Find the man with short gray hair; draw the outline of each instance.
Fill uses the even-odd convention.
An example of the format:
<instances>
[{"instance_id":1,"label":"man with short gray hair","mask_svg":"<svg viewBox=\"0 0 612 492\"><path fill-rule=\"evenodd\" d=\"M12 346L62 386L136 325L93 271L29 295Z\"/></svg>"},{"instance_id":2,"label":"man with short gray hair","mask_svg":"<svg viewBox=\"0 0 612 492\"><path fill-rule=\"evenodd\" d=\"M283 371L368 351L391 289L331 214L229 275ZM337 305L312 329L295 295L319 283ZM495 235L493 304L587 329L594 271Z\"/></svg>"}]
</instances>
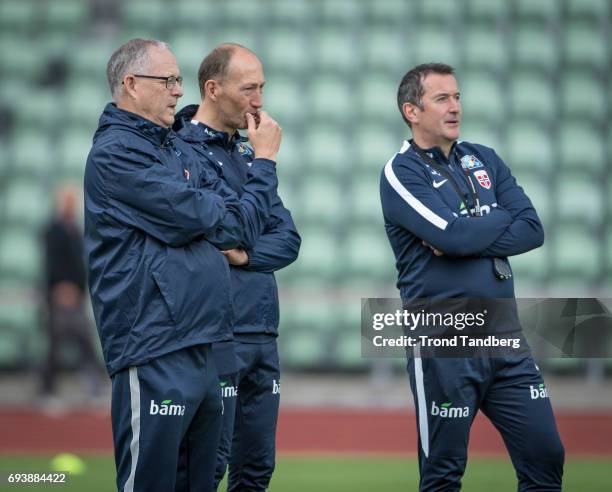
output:
<instances>
[{"instance_id":1,"label":"man with short gray hair","mask_svg":"<svg viewBox=\"0 0 612 492\"><path fill-rule=\"evenodd\" d=\"M175 489L179 445L182 441L187 451L189 490L211 489L221 422L221 405L216 367L210 353L211 343L231 339L231 308L229 268L221 251L243 244L253 245L267 223L276 186L275 161L280 142L280 128L270 119L262 119L258 127L248 130L255 152L250 178L240 198L215 176L200 168L190 150L171 130L178 98L182 97L182 79L174 56L165 43L153 40L133 39L119 48L111 57L106 71L114 102L107 105L102 114L85 170L85 239L91 299L107 369L112 381L112 420L118 491L167 491Z\"/></svg>"}]
</instances>

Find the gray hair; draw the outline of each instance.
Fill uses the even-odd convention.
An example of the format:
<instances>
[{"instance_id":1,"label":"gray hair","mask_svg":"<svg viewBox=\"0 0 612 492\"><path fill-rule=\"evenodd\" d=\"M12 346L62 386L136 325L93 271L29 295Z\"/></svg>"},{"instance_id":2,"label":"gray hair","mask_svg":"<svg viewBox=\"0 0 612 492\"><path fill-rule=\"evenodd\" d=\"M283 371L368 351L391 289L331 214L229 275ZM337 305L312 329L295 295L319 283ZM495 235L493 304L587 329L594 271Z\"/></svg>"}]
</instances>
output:
<instances>
[{"instance_id":1,"label":"gray hair","mask_svg":"<svg viewBox=\"0 0 612 492\"><path fill-rule=\"evenodd\" d=\"M124 76L129 73L136 73L145 71L150 61L149 52L149 48L154 47L162 49L170 49L166 43L156 40L149 40L137 38L129 41L117 49L111 56L107 65L107 77L112 97L116 102L121 93L121 87Z\"/></svg>"}]
</instances>

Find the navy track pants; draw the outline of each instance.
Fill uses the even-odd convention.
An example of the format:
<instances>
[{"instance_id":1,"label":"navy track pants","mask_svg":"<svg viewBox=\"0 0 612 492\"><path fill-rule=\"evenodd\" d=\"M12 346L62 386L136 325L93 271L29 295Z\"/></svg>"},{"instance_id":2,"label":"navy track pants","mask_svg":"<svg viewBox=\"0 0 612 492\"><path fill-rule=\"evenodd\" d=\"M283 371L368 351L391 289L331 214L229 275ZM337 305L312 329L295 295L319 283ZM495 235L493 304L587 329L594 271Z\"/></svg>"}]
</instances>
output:
<instances>
[{"instance_id":1,"label":"navy track pants","mask_svg":"<svg viewBox=\"0 0 612 492\"><path fill-rule=\"evenodd\" d=\"M466 466L469 431L477 410L482 411L491 421L502 436L517 474L519 491L561 491L564 457L564 449L558 433L547 389L538 368L531 356L519 358L420 358L417 350L416 357L408 357L408 371L417 414L420 479L420 491L434 492L441 491L448 492L460 490L462 477Z\"/></svg>"}]
</instances>

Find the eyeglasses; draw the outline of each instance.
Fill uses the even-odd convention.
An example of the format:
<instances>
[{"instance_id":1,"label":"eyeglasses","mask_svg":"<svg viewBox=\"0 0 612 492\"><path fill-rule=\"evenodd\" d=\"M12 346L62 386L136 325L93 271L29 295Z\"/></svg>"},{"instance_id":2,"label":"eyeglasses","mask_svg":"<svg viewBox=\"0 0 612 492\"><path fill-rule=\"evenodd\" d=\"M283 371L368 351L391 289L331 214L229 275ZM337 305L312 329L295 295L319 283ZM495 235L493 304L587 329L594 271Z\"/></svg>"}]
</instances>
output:
<instances>
[{"instance_id":1,"label":"eyeglasses","mask_svg":"<svg viewBox=\"0 0 612 492\"><path fill-rule=\"evenodd\" d=\"M169 76L167 77L135 74L132 75L135 77L153 79L165 81L165 85L167 89L171 89L177 84L182 87L183 77L181 76Z\"/></svg>"}]
</instances>

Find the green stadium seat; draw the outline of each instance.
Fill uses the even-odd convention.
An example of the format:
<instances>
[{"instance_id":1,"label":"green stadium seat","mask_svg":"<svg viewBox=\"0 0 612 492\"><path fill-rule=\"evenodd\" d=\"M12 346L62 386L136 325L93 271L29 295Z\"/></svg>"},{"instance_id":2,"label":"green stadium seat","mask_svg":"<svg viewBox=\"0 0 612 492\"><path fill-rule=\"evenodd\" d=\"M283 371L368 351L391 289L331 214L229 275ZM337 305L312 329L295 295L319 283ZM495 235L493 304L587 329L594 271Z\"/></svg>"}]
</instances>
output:
<instances>
[{"instance_id":1,"label":"green stadium seat","mask_svg":"<svg viewBox=\"0 0 612 492\"><path fill-rule=\"evenodd\" d=\"M0 238L0 270L1 274L4 279L12 279L30 282L33 285L40 280L41 268L41 246L39 239L38 232L29 232L25 231L21 228L9 229L5 227Z\"/></svg>"},{"instance_id":2,"label":"green stadium seat","mask_svg":"<svg viewBox=\"0 0 612 492\"><path fill-rule=\"evenodd\" d=\"M263 40L263 49L261 55L265 67L273 70L300 73L309 68L311 64L310 41L304 32L296 29L278 28L274 28L268 33Z\"/></svg>"},{"instance_id":3,"label":"green stadium seat","mask_svg":"<svg viewBox=\"0 0 612 492\"><path fill-rule=\"evenodd\" d=\"M516 180L519 186L523 188L525 192L532 202L545 228L552 223L554 213L550 185L545 174L539 173L535 173L527 168L523 168L515 172L512 168L512 173Z\"/></svg>"},{"instance_id":4,"label":"green stadium seat","mask_svg":"<svg viewBox=\"0 0 612 492\"><path fill-rule=\"evenodd\" d=\"M285 0L272 0L266 5L269 5L269 14L273 23L277 25L286 27L288 24L301 26L305 24L308 25L312 22L312 19L316 12L312 7L312 2L308 0L292 0L290 3Z\"/></svg>"},{"instance_id":5,"label":"green stadium seat","mask_svg":"<svg viewBox=\"0 0 612 492\"><path fill-rule=\"evenodd\" d=\"M306 109L302 101L303 87L296 78L273 74L266 77L266 84L264 90L264 109L270 113L274 119L278 121L283 128L290 128L300 124L304 121ZM285 146L284 140L282 146Z\"/></svg>"},{"instance_id":6,"label":"green stadium seat","mask_svg":"<svg viewBox=\"0 0 612 492\"><path fill-rule=\"evenodd\" d=\"M49 131L57 126L59 122L58 118L62 117L63 106L61 99L56 91L48 89L36 89L28 94L19 101L18 110L16 113L17 131L32 131L32 129L38 129L42 131Z\"/></svg>"},{"instance_id":7,"label":"green stadium seat","mask_svg":"<svg viewBox=\"0 0 612 492\"><path fill-rule=\"evenodd\" d=\"M541 281L545 279L549 271L549 266L550 248L547 240L542 247L536 249L510 258L510 261L516 283L524 279L528 279L532 281Z\"/></svg>"},{"instance_id":8,"label":"green stadium seat","mask_svg":"<svg viewBox=\"0 0 612 492\"><path fill-rule=\"evenodd\" d=\"M578 287L581 281L586 282L595 280L601 269L598 242L591 229L585 227L565 225L561 228L557 228L553 237L549 238L554 264L553 275L570 277ZM555 287L562 287L563 285L555 280Z\"/></svg>"},{"instance_id":9,"label":"green stadium seat","mask_svg":"<svg viewBox=\"0 0 612 492\"><path fill-rule=\"evenodd\" d=\"M80 43L77 49L73 49L69 54L70 56L69 60L74 77L85 76L96 77L101 86L106 79L106 66L112 54L118 47L108 43L94 42L90 42ZM128 38L119 42L126 42L131 38Z\"/></svg>"},{"instance_id":10,"label":"green stadium seat","mask_svg":"<svg viewBox=\"0 0 612 492\"><path fill-rule=\"evenodd\" d=\"M547 122L551 120L557 111L558 102L554 88L548 79L540 74L529 71L523 71L513 75L510 82L510 95L511 99L510 106L512 113L516 116L534 118L541 122Z\"/></svg>"},{"instance_id":11,"label":"green stadium seat","mask_svg":"<svg viewBox=\"0 0 612 492\"><path fill-rule=\"evenodd\" d=\"M128 28L141 30L144 33L139 37L152 37L145 34L148 31L159 31L168 20L169 15L168 7L165 2L158 0L131 0L130 2L120 2L122 20Z\"/></svg>"},{"instance_id":12,"label":"green stadium seat","mask_svg":"<svg viewBox=\"0 0 612 492\"><path fill-rule=\"evenodd\" d=\"M560 2L557 0L540 0L536 1L530 0L519 0L515 2L515 11L520 23L527 20L545 23L558 21L560 14Z\"/></svg>"},{"instance_id":13,"label":"green stadium seat","mask_svg":"<svg viewBox=\"0 0 612 492\"><path fill-rule=\"evenodd\" d=\"M112 100L106 79L101 79L99 84L95 85L83 85L76 83L71 85L67 93L68 97L64 109L64 116L69 123L73 126L77 125L90 131L92 135L97 127L100 116L106 104Z\"/></svg>"},{"instance_id":14,"label":"green stadium seat","mask_svg":"<svg viewBox=\"0 0 612 492\"><path fill-rule=\"evenodd\" d=\"M71 33L75 33L86 26L89 19L89 11L90 7L89 3L78 0L54 0L51 2L46 2L44 12L45 28L47 32L55 30L61 32L65 35Z\"/></svg>"},{"instance_id":15,"label":"green stadium seat","mask_svg":"<svg viewBox=\"0 0 612 492\"><path fill-rule=\"evenodd\" d=\"M358 53L355 52L355 40L352 31L348 29L326 28L318 29L317 34L312 43L314 60L318 70L322 70L328 73L338 72L340 74L350 74L357 69L361 60Z\"/></svg>"},{"instance_id":16,"label":"green stadium seat","mask_svg":"<svg viewBox=\"0 0 612 492\"><path fill-rule=\"evenodd\" d=\"M601 20L606 19L610 12L610 2L607 0L569 0L567 3L567 13L570 18L587 18L595 20Z\"/></svg>"},{"instance_id":17,"label":"green stadium seat","mask_svg":"<svg viewBox=\"0 0 612 492\"><path fill-rule=\"evenodd\" d=\"M445 24L445 28L457 22L462 16L462 3L451 0L427 0L429 1L419 3L419 10L414 6L410 11L418 12L419 17L421 21Z\"/></svg>"},{"instance_id":18,"label":"green stadium seat","mask_svg":"<svg viewBox=\"0 0 612 492\"><path fill-rule=\"evenodd\" d=\"M592 125L575 120L571 120L560 125L558 140L561 157L561 166L566 169L579 170L584 170L592 174L601 173L604 171L606 164L606 159L604 143L599 126Z\"/></svg>"},{"instance_id":19,"label":"green stadium seat","mask_svg":"<svg viewBox=\"0 0 612 492\"><path fill-rule=\"evenodd\" d=\"M358 152L358 158L357 163L362 169L374 171L375 175L379 174L388 160L392 158L399 150L403 142L401 138L380 125L366 124L356 127L356 139L355 148Z\"/></svg>"},{"instance_id":20,"label":"green stadium seat","mask_svg":"<svg viewBox=\"0 0 612 492\"><path fill-rule=\"evenodd\" d=\"M177 62L184 80L183 89L195 85L197 90L197 73L200 65L203 59L206 55L214 46L211 41L209 33L204 28L197 31L179 31L175 35L170 37L168 43L171 49L177 58Z\"/></svg>"},{"instance_id":21,"label":"green stadium seat","mask_svg":"<svg viewBox=\"0 0 612 492\"><path fill-rule=\"evenodd\" d=\"M344 250L346 257L346 268L342 270L352 275L366 277L372 280L383 278L384 279L391 277L393 275L395 262L393 254L383 228L381 219L380 226L367 228L361 227L351 229L347 235Z\"/></svg>"},{"instance_id":22,"label":"green stadium seat","mask_svg":"<svg viewBox=\"0 0 612 492\"><path fill-rule=\"evenodd\" d=\"M500 83L494 75L485 71L474 71L470 70L460 77L459 84L463 110L469 119L476 119L480 121L484 121L489 124L495 126L507 117L507 107Z\"/></svg>"},{"instance_id":23,"label":"green stadium seat","mask_svg":"<svg viewBox=\"0 0 612 492\"><path fill-rule=\"evenodd\" d=\"M380 199L380 171L373 170L374 172L359 175L354 178L351 185L350 198L349 205L353 223L371 224L373 228L373 234L381 234L384 232L383 227L383 217Z\"/></svg>"},{"instance_id":24,"label":"green stadium seat","mask_svg":"<svg viewBox=\"0 0 612 492\"><path fill-rule=\"evenodd\" d=\"M372 21L381 22L391 28L403 26L403 21L409 13L413 12L413 6L404 0L378 0L373 2L364 2L364 8L367 8L366 14L369 25Z\"/></svg>"},{"instance_id":25,"label":"green stadium seat","mask_svg":"<svg viewBox=\"0 0 612 492\"><path fill-rule=\"evenodd\" d=\"M13 174L17 176L22 176L38 178L42 178L51 173L53 169L57 164L55 149L49 136L43 131L39 132L32 129L18 132L13 139Z\"/></svg>"},{"instance_id":26,"label":"green stadium seat","mask_svg":"<svg viewBox=\"0 0 612 492\"><path fill-rule=\"evenodd\" d=\"M86 160L92 145L93 133L87 130L81 131L74 130L65 132L59 141L59 166L61 171L61 175L65 178L73 178L82 181L84 175Z\"/></svg>"},{"instance_id":27,"label":"green stadium seat","mask_svg":"<svg viewBox=\"0 0 612 492\"><path fill-rule=\"evenodd\" d=\"M545 172L553 168L555 164L555 144L544 126L525 119L519 119L513 121L508 130L506 146L508 163L512 169L532 172L536 171Z\"/></svg>"},{"instance_id":28,"label":"green stadium seat","mask_svg":"<svg viewBox=\"0 0 612 492\"><path fill-rule=\"evenodd\" d=\"M510 3L500 0L468 0L467 5L467 15L470 20L477 20L488 23L495 21L508 21Z\"/></svg>"},{"instance_id":29,"label":"green stadium seat","mask_svg":"<svg viewBox=\"0 0 612 492\"><path fill-rule=\"evenodd\" d=\"M304 145L300 169L304 170L308 169L327 177L340 174L350 166L354 161L356 156L354 154L355 150L350 144L345 135L340 127L335 127L322 122L320 123L314 123L310 128L305 131L303 143Z\"/></svg>"},{"instance_id":30,"label":"green stadium seat","mask_svg":"<svg viewBox=\"0 0 612 492\"><path fill-rule=\"evenodd\" d=\"M335 235L335 231L333 227L323 227L317 224L309 226L300 225L299 230L302 240L299 257L293 267L295 274L314 277L322 283L332 279L341 271L338 261L340 260L338 241ZM297 223L301 225L304 221L301 218L301 210L291 210Z\"/></svg>"},{"instance_id":31,"label":"green stadium seat","mask_svg":"<svg viewBox=\"0 0 612 492\"><path fill-rule=\"evenodd\" d=\"M219 26L221 14L216 3L204 2L200 0L181 0L177 2L174 12L177 29L174 34L184 34L190 32L198 37L203 34L211 27ZM202 46L203 53L208 50L213 47Z\"/></svg>"},{"instance_id":32,"label":"green stadium seat","mask_svg":"<svg viewBox=\"0 0 612 492\"><path fill-rule=\"evenodd\" d=\"M372 361L366 358L362 357L362 340L359 325L353 329L346 329L336 334L334 357L333 358L334 365L345 370L363 370L367 368L371 365Z\"/></svg>"},{"instance_id":33,"label":"green stadium seat","mask_svg":"<svg viewBox=\"0 0 612 492\"><path fill-rule=\"evenodd\" d=\"M317 6L319 10L319 21L329 24L335 24L354 25L363 19L364 13L363 3L350 0L335 0L332 2L320 2Z\"/></svg>"},{"instance_id":34,"label":"green stadium seat","mask_svg":"<svg viewBox=\"0 0 612 492\"><path fill-rule=\"evenodd\" d=\"M40 228L49 216L50 212L49 208L50 202L49 198L50 192L33 180L18 179L14 179L10 181L4 197L5 211L5 217L7 222L16 226L30 227L36 230Z\"/></svg>"},{"instance_id":35,"label":"green stadium seat","mask_svg":"<svg viewBox=\"0 0 612 492\"><path fill-rule=\"evenodd\" d=\"M561 85L562 110L565 117L574 117L583 120L591 120L596 123L602 123L606 117L606 95L602 86L599 80L582 71L577 73L571 72L564 75Z\"/></svg>"},{"instance_id":36,"label":"green stadium seat","mask_svg":"<svg viewBox=\"0 0 612 492\"><path fill-rule=\"evenodd\" d=\"M278 154L277 161L279 164L277 171L280 183L284 183L296 178L301 178L304 164L302 150L302 146L303 140L301 134L299 138L296 132L288 130L283 130L282 143ZM271 113L274 118L276 118L275 113ZM281 125L284 123L281 120Z\"/></svg>"},{"instance_id":37,"label":"green stadium seat","mask_svg":"<svg viewBox=\"0 0 612 492\"><path fill-rule=\"evenodd\" d=\"M359 84L359 97L360 105L358 110L366 121L377 120L383 122L388 122L401 125L402 120L397 107L396 96L397 91L400 81L380 73L373 73L372 75L363 78Z\"/></svg>"},{"instance_id":38,"label":"green stadium seat","mask_svg":"<svg viewBox=\"0 0 612 492\"><path fill-rule=\"evenodd\" d=\"M31 0L3 0L0 4L0 31L3 33L11 33L11 37L21 31L28 31L35 32L38 15L40 10L39 6L39 2Z\"/></svg>"},{"instance_id":39,"label":"green stadium seat","mask_svg":"<svg viewBox=\"0 0 612 492\"><path fill-rule=\"evenodd\" d=\"M603 30L590 23L582 22L573 22L567 26L562 36L563 44L564 61L571 66L585 66L594 71L605 72L605 67L608 67L607 49L607 44Z\"/></svg>"},{"instance_id":40,"label":"green stadium seat","mask_svg":"<svg viewBox=\"0 0 612 492\"><path fill-rule=\"evenodd\" d=\"M280 349L283 355L283 366L295 369L318 369L328 356L328 352L321 341L315 337L310 329L298 329L286 334L279 339Z\"/></svg>"},{"instance_id":41,"label":"green stadium seat","mask_svg":"<svg viewBox=\"0 0 612 492\"><path fill-rule=\"evenodd\" d=\"M505 44L507 44L502 31L489 27L484 28L474 28L468 29L465 33L463 44L465 48L465 60L468 68L486 68L497 73L502 72L507 68L509 61L509 54Z\"/></svg>"},{"instance_id":42,"label":"green stadium seat","mask_svg":"<svg viewBox=\"0 0 612 492\"><path fill-rule=\"evenodd\" d=\"M20 290L7 288L0 291L0 368L7 369L24 369L32 364L31 356L33 355L32 346L40 337L38 330L38 306L36 300L29 294Z\"/></svg>"},{"instance_id":43,"label":"green stadium seat","mask_svg":"<svg viewBox=\"0 0 612 492\"><path fill-rule=\"evenodd\" d=\"M229 28L236 28L251 29L266 22L267 6L265 0L250 0L248 3L240 0L226 0L216 4L216 8L220 11L221 16L220 25Z\"/></svg>"},{"instance_id":44,"label":"green stadium seat","mask_svg":"<svg viewBox=\"0 0 612 492\"><path fill-rule=\"evenodd\" d=\"M413 38L416 51L416 58L415 63L428 63L434 61L454 65L459 58L459 46L452 33L448 29L436 26L430 23L420 25L420 32Z\"/></svg>"},{"instance_id":45,"label":"green stadium seat","mask_svg":"<svg viewBox=\"0 0 612 492\"><path fill-rule=\"evenodd\" d=\"M354 97L349 84L347 80L339 77L325 76L320 76L311 82L310 87L310 93L308 99L308 105L314 116L322 118L339 121L343 123L349 121L355 104Z\"/></svg>"},{"instance_id":46,"label":"green stadium seat","mask_svg":"<svg viewBox=\"0 0 612 492\"><path fill-rule=\"evenodd\" d=\"M579 222L588 226L598 227L602 223L605 212L605 201L604 190L601 181L594 176L590 175L579 168L568 172L564 172L558 175L557 200L555 208L558 214L559 219L564 222L574 221Z\"/></svg>"},{"instance_id":47,"label":"green stadium seat","mask_svg":"<svg viewBox=\"0 0 612 492\"><path fill-rule=\"evenodd\" d=\"M516 66L520 68L530 68L551 73L555 73L559 64L559 53L557 40L552 30L544 29L539 23L525 22L518 25L514 33L514 54Z\"/></svg>"},{"instance_id":48,"label":"green stadium seat","mask_svg":"<svg viewBox=\"0 0 612 492\"><path fill-rule=\"evenodd\" d=\"M334 180L330 180L328 176L323 173L318 173L319 175L305 177L302 182L300 193L301 199L299 208L294 211L297 216L312 223L334 225L341 221L346 208L340 188L339 184Z\"/></svg>"},{"instance_id":49,"label":"green stadium seat","mask_svg":"<svg viewBox=\"0 0 612 492\"><path fill-rule=\"evenodd\" d=\"M20 77L22 81L26 80L33 81L37 80L43 71L46 60L46 55L42 46L39 42L18 38L20 37L9 36L3 31L0 35L0 44L3 48L0 52L0 68L3 74L9 74L14 77Z\"/></svg>"},{"instance_id":50,"label":"green stadium seat","mask_svg":"<svg viewBox=\"0 0 612 492\"><path fill-rule=\"evenodd\" d=\"M612 288L612 224L608 224L608 228L606 233L604 246L605 250L605 260L607 268L607 276L611 281L610 285ZM612 290L609 297L612 298Z\"/></svg>"},{"instance_id":51,"label":"green stadium seat","mask_svg":"<svg viewBox=\"0 0 612 492\"><path fill-rule=\"evenodd\" d=\"M220 44L230 42L240 44L254 50L254 51L259 52L259 45L256 43L257 39L256 33L251 30L240 27L230 27L223 29L218 29L211 33L210 39L211 43L210 49Z\"/></svg>"},{"instance_id":52,"label":"green stadium seat","mask_svg":"<svg viewBox=\"0 0 612 492\"><path fill-rule=\"evenodd\" d=\"M372 67L378 70L384 70L392 74L392 75L397 90L402 76L412 65L412 55L411 50L406 50L406 38L405 33L398 29L391 29L386 25L371 26L365 31L360 33L363 37L362 54L363 63L368 67Z\"/></svg>"}]
</instances>

